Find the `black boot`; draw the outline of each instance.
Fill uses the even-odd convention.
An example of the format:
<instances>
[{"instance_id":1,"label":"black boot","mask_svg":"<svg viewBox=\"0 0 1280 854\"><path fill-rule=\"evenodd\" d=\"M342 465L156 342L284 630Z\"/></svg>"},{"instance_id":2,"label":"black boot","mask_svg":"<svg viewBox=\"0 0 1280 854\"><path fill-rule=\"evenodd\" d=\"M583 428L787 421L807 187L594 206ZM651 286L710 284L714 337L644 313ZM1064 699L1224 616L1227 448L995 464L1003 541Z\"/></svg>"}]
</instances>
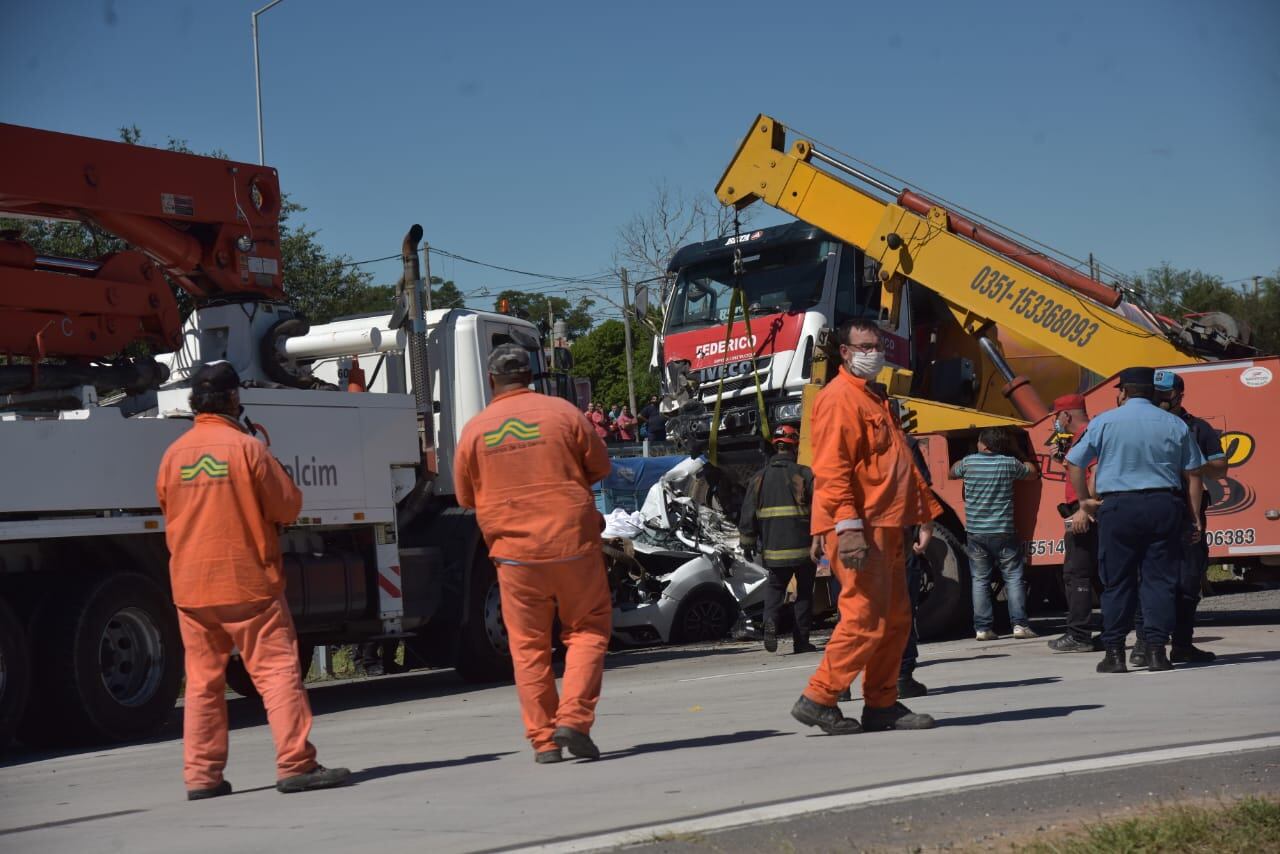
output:
<instances>
[{"instance_id":1,"label":"black boot","mask_svg":"<svg viewBox=\"0 0 1280 854\"><path fill-rule=\"evenodd\" d=\"M305 773L284 778L277 781L276 788L280 793L295 793L336 787L346 784L350 776L350 771L345 768L328 768L318 765L312 770Z\"/></svg>"},{"instance_id":2,"label":"black boot","mask_svg":"<svg viewBox=\"0 0 1280 854\"><path fill-rule=\"evenodd\" d=\"M1124 673L1128 672L1125 665L1123 648L1107 650L1104 658L1096 667L1098 673Z\"/></svg>"},{"instance_id":3,"label":"black boot","mask_svg":"<svg viewBox=\"0 0 1280 854\"><path fill-rule=\"evenodd\" d=\"M798 634L793 636L794 645L793 646L793 652L796 654L814 652L818 648L810 642L808 633L804 634Z\"/></svg>"},{"instance_id":4,"label":"black boot","mask_svg":"<svg viewBox=\"0 0 1280 854\"><path fill-rule=\"evenodd\" d=\"M886 708L878 708L864 707L862 715L862 726L865 731L930 729L937 725L931 715L911 712L902 702Z\"/></svg>"},{"instance_id":5,"label":"black boot","mask_svg":"<svg viewBox=\"0 0 1280 854\"><path fill-rule=\"evenodd\" d=\"M775 623L771 621L765 621L763 627L763 638L765 650L770 653L776 653L778 647L777 636L777 628Z\"/></svg>"},{"instance_id":6,"label":"black boot","mask_svg":"<svg viewBox=\"0 0 1280 854\"><path fill-rule=\"evenodd\" d=\"M1152 645L1147 649L1148 671L1166 671L1174 668L1170 661L1163 645Z\"/></svg>"},{"instance_id":7,"label":"black boot","mask_svg":"<svg viewBox=\"0 0 1280 854\"><path fill-rule=\"evenodd\" d=\"M1216 660L1216 653L1198 648L1193 645L1189 644L1184 646L1175 645L1171 647L1169 658L1173 663L1208 663Z\"/></svg>"},{"instance_id":8,"label":"black boot","mask_svg":"<svg viewBox=\"0 0 1280 854\"><path fill-rule=\"evenodd\" d=\"M593 760L599 760L600 752L597 746L587 734L567 726L560 726L553 732L553 740L558 747L566 749L575 757Z\"/></svg>"},{"instance_id":9,"label":"black boot","mask_svg":"<svg viewBox=\"0 0 1280 854\"><path fill-rule=\"evenodd\" d=\"M857 734L863 729L857 720L844 717L837 706L822 706L802 695L793 706L791 714L796 720L808 726L816 726L829 735Z\"/></svg>"},{"instance_id":10,"label":"black boot","mask_svg":"<svg viewBox=\"0 0 1280 854\"><path fill-rule=\"evenodd\" d=\"M1136 639L1129 658L1129 664L1135 668L1144 668L1148 666L1148 648L1144 639Z\"/></svg>"},{"instance_id":11,"label":"black boot","mask_svg":"<svg viewBox=\"0 0 1280 854\"><path fill-rule=\"evenodd\" d=\"M914 679L913 675L908 674L904 676L899 677L897 686L899 698L913 698L927 695L928 691L926 686Z\"/></svg>"}]
</instances>

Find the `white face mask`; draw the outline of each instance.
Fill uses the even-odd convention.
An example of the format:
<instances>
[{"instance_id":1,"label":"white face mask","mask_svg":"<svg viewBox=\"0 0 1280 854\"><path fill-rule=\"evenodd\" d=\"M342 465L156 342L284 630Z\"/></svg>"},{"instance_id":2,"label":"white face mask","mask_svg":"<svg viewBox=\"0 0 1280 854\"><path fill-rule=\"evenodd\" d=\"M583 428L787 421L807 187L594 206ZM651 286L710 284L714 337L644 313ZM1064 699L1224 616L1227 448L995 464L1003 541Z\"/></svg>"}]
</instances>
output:
<instances>
[{"instance_id":1,"label":"white face mask","mask_svg":"<svg viewBox=\"0 0 1280 854\"><path fill-rule=\"evenodd\" d=\"M865 380L872 379L878 375L885 363L885 355L883 351L864 352L855 351L845 365L854 376Z\"/></svg>"}]
</instances>

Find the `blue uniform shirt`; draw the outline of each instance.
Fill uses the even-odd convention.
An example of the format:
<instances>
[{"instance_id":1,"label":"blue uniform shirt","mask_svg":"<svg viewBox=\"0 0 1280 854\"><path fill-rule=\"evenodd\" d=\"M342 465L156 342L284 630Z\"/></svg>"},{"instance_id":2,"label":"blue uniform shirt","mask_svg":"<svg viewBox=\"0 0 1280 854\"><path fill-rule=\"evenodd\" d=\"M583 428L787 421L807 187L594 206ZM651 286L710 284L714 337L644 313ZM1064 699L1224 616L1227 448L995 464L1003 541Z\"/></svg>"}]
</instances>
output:
<instances>
[{"instance_id":1,"label":"blue uniform shirt","mask_svg":"<svg viewBox=\"0 0 1280 854\"><path fill-rule=\"evenodd\" d=\"M1082 468L1097 459L1095 490L1096 494L1164 488L1182 490L1182 473L1196 471L1205 465L1205 459L1183 420L1142 398L1130 398L1121 406L1094 417L1081 439L1067 454L1067 462Z\"/></svg>"}]
</instances>

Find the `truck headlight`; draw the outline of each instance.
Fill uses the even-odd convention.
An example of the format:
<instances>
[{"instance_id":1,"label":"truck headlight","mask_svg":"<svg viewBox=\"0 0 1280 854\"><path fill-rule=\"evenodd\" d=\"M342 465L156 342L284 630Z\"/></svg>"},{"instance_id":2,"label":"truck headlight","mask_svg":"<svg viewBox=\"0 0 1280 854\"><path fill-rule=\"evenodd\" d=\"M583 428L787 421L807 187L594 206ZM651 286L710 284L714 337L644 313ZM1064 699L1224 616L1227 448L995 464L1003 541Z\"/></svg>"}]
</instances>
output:
<instances>
[{"instance_id":1,"label":"truck headlight","mask_svg":"<svg viewBox=\"0 0 1280 854\"><path fill-rule=\"evenodd\" d=\"M801 420L802 416L802 403L796 402L776 405L773 409L773 420L778 423L789 422L797 422Z\"/></svg>"}]
</instances>

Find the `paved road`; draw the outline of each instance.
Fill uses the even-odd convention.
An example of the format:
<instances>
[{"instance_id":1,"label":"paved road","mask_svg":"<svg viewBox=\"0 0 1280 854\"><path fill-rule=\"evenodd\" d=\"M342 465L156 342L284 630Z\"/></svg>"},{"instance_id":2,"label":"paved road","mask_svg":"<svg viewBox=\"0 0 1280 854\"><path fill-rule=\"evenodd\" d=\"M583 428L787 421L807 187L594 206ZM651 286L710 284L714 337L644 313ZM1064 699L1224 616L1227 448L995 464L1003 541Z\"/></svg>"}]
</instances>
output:
<instances>
[{"instance_id":1,"label":"paved road","mask_svg":"<svg viewBox=\"0 0 1280 854\"><path fill-rule=\"evenodd\" d=\"M946 817L981 808L1000 826L956 825L968 838L1020 827L1023 816L992 808L1011 790L1046 793L1017 803L1094 809L1098 794L1145 781L1195 780L1196 793L1217 791L1222 780L1258 779L1251 790L1276 791L1275 753L1280 746L1280 626L1230 623L1205 630L1220 663L1162 674L1096 675L1096 655L1052 655L1041 640L929 644L918 676L934 690L913 705L936 716L943 725L931 732L825 737L796 725L787 714L819 656L770 656L749 643L613 654L595 736L606 753L604 762L535 766L521 736L513 688L470 689L446 671L317 688L315 738L323 761L356 769L355 788L285 797L274 792L270 734L250 701L233 701L232 761L227 776L238 788L236 796L195 804L182 800L180 743L173 728L151 743L53 756L17 755L0 768L0 851L305 851L312 854L358 849L468 851L548 845L545 850L583 849L660 839L670 848L690 841L732 851L759 837L767 850L783 850L793 837L818 850L904 842L882 824L862 830L856 815L914 816L907 839L948 838ZM1166 784L1144 790L1172 795Z\"/></svg>"}]
</instances>

